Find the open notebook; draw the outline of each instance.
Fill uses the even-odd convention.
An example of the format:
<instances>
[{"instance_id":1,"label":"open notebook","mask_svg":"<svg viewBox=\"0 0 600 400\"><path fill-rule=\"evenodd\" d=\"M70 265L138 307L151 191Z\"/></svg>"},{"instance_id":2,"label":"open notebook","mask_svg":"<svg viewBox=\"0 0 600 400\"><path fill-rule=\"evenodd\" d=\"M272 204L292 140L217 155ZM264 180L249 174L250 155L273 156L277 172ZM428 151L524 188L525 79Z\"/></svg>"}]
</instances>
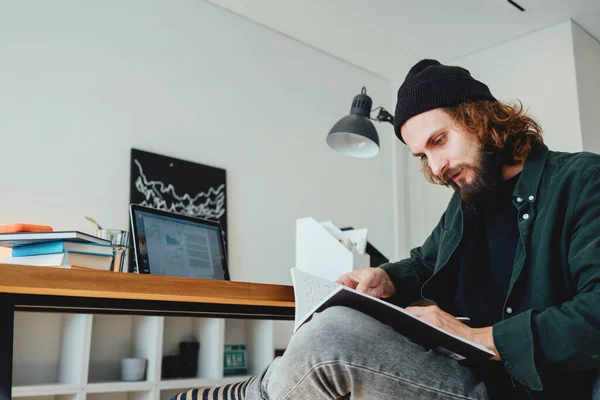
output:
<instances>
[{"instance_id":1,"label":"open notebook","mask_svg":"<svg viewBox=\"0 0 600 400\"><path fill-rule=\"evenodd\" d=\"M369 315L399 332L416 343L459 361L467 359L474 360L485 360L493 357L494 353L483 346L467 340L446 331L410 314L403 308L355 290L293 267L291 271L295 296L296 307L294 332L310 320L313 314L333 306L343 306L350 307Z\"/></svg>"}]
</instances>

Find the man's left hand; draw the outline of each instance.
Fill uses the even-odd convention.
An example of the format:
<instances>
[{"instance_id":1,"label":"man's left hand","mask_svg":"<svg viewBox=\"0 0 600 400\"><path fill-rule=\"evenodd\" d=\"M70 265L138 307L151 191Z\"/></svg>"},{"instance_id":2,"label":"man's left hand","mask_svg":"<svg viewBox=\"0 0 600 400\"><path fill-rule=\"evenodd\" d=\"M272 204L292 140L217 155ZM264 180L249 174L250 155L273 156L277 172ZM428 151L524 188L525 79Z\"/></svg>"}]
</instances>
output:
<instances>
[{"instance_id":1,"label":"man's left hand","mask_svg":"<svg viewBox=\"0 0 600 400\"><path fill-rule=\"evenodd\" d=\"M492 332L493 326L478 328L472 328L466 325L452 315L445 312L435 305L431 306L419 306L407 307L405 310L411 314L420 318L427 322L448 332L484 346L496 354L491 360L500 360L498 352L494 345Z\"/></svg>"}]
</instances>

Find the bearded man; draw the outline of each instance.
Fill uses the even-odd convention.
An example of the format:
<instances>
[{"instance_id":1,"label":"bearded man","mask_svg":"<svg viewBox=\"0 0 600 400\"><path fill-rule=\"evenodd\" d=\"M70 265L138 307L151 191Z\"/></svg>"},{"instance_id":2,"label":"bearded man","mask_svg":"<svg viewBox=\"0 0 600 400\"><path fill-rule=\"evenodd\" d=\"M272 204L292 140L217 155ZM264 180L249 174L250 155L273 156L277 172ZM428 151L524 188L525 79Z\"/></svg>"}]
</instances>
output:
<instances>
[{"instance_id":1,"label":"bearded man","mask_svg":"<svg viewBox=\"0 0 600 400\"><path fill-rule=\"evenodd\" d=\"M485 346L496 355L484 362L458 361L418 345L369 316L347 307L332 307L316 315L293 335L284 356L276 359L259 377L225 388L209 389L216 396L231 390L248 399L568 399L589 399L600 362L600 156L589 153L566 153L551 151L544 145L540 126L518 106L497 101L486 85L475 79L465 68L443 65L434 60L423 60L412 67L398 92L394 126L396 135L422 163L426 180L452 187L455 192L439 222L422 246L413 249L407 259L343 275L337 282L401 306L414 315L453 334ZM189 393L204 398L212 398L197 390ZM469 326L455 317L470 317Z\"/></svg>"}]
</instances>

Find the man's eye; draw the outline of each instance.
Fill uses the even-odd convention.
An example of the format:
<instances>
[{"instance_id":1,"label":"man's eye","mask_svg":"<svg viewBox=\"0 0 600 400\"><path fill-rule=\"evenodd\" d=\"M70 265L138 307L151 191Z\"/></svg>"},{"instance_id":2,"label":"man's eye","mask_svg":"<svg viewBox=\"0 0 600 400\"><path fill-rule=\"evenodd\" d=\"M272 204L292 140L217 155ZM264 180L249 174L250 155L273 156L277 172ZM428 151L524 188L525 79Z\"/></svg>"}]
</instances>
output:
<instances>
[{"instance_id":1,"label":"man's eye","mask_svg":"<svg viewBox=\"0 0 600 400\"><path fill-rule=\"evenodd\" d=\"M427 157L426 155L422 155L420 158L421 161L424 161L428 158Z\"/></svg>"},{"instance_id":2,"label":"man's eye","mask_svg":"<svg viewBox=\"0 0 600 400\"><path fill-rule=\"evenodd\" d=\"M435 141L436 146L437 145L442 144L445 139L445 135L446 137L445 133L444 135L440 135Z\"/></svg>"}]
</instances>

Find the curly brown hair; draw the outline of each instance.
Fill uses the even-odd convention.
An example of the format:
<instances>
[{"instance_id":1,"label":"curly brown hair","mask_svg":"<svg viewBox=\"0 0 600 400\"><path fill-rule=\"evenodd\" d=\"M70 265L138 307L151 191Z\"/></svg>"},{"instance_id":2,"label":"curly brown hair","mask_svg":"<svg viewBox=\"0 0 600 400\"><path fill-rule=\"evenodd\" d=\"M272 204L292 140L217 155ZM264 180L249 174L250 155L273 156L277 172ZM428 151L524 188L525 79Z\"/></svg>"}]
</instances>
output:
<instances>
[{"instance_id":1,"label":"curly brown hair","mask_svg":"<svg viewBox=\"0 0 600 400\"><path fill-rule=\"evenodd\" d=\"M482 144L489 145L502 149L508 144L507 149L512 152L512 158L508 158L505 163L509 165L518 165L526 158L533 145L537 143L543 144L542 130L540 126L533 118L528 115L521 102L514 104L497 101L489 101L485 100L462 103L458 105L444 108L444 111L448 113L455 123L478 137ZM423 171L427 180L433 183L446 184L441 178L434 175L429 166L426 159L423 159Z\"/></svg>"}]
</instances>

